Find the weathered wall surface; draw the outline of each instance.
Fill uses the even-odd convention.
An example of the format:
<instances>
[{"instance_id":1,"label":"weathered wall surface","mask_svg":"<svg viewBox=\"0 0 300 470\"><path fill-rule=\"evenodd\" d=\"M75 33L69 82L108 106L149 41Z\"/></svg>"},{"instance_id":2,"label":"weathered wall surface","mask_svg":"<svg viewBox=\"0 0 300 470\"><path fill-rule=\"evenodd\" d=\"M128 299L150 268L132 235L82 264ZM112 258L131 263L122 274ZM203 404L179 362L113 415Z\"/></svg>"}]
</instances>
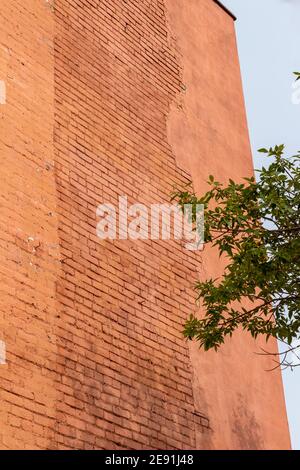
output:
<instances>
[{"instance_id":1,"label":"weathered wall surface","mask_svg":"<svg viewBox=\"0 0 300 470\"><path fill-rule=\"evenodd\" d=\"M188 181L185 172L178 168L167 138L166 121L170 104L181 88L180 71L175 57L169 46L164 2L160 1L138 1L86 2L79 9L75 1L56 1L55 82L56 122L55 127L55 146L59 208L59 229L64 275L58 287L58 297L61 305L62 327L59 333L62 344L60 353L65 359L64 379L67 387L61 399L64 423L64 443L70 447L93 445L100 447L138 447L178 448L195 446L195 427L205 434L208 420L195 415L188 347L181 336L183 320L194 306L191 289L199 260L175 242L133 241L101 242L96 236L96 208L99 203L118 203L118 196L127 195L129 203L143 203L168 202L173 185L180 186Z\"/></svg>"},{"instance_id":2,"label":"weathered wall surface","mask_svg":"<svg viewBox=\"0 0 300 470\"><path fill-rule=\"evenodd\" d=\"M0 33L0 77L7 85L7 103L1 106L1 246L1 337L7 346L7 365L0 367L0 448L7 448L276 448L289 446L289 441L280 375L265 374L263 364L252 352L256 346L243 335L218 355L203 354L183 341L181 331L185 318L194 308L193 282L197 277L217 272L218 261L214 253L196 254L185 250L180 241L100 241L96 236L96 207L101 203L118 204L118 196L127 195L129 203L168 202L174 186L180 187L192 177L196 188L201 190L209 172L223 178L251 172L251 162L232 18L212 1L180 0L98 0L92 1L56 0L54 4L41 0L12 0L5 3L1 11L4 26Z\"/></svg>"},{"instance_id":3,"label":"weathered wall surface","mask_svg":"<svg viewBox=\"0 0 300 470\"><path fill-rule=\"evenodd\" d=\"M0 17L0 79L5 83L6 97L0 105L0 148L1 170L0 199L1 214L0 223L0 339L6 343L7 365L0 365L0 449L48 448L55 432L55 404L57 400L57 364L55 324L58 307L56 300L56 286L59 270L59 251L56 212L57 201L54 180L53 139L54 117L54 66L53 43L53 12L49 3L36 0L13 0L1 2Z\"/></svg>"},{"instance_id":4,"label":"weathered wall surface","mask_svg":"<svg viewBox=\"0 0 300 470\"><path fill-rule=\"evenodd\" d=\"M167 0L169 30L181 64L185 93L173 102L168 121L168 132L169 142L179 164L190 171L196 192L202 192L207 189L206 182L210 173L219 181L238 180L242 177L251 175L253 171L233 20L217 5L209 0L188 0ZM212 448L272 449L289 448L290 443L281 376L281 372L265 372L275 366L272 360L257 356L254 352L261 352L260 346L276 352L276 344L255 343L247 334L237 334L217 353L200 353L196 345L191 346L191 357L193 368L196 406L202 405L202 412L209 416L212 430L210 444ZM223 267L217 252L206 248L203 252L200 279L220 277ZM197 445L201 446L201 435Z\"/></svg>"}]
</instances>

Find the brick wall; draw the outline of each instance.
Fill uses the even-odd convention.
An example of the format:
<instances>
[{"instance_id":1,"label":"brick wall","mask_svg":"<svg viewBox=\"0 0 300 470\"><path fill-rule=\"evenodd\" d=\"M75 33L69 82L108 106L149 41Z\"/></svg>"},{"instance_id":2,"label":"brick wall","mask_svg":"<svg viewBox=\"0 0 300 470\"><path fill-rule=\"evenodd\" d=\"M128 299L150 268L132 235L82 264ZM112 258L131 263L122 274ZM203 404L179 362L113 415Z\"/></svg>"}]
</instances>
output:
<instances>
[{"instance_id":1,"label":"brick wall","mask_svg":"<svg viewBox=\"0 0 300 470\"><path fill-rule=\"evenodd\" d=\"M185 106L188 64L184 70L184 45L177 39L176 22L172 16L181 1L149 0L33 0L10 0L1 7L2 28L0 34L0 80L6 81L7 103L0 106L1 206L0 246L1 300L0 340L6 341L7 365L0 366L0 448L81 449L184 448L245 447L245 439L234 438L237 427L222 443L222 426L227 425L228 417L222 415L223 401L212 408L208 400L216 391L205 382L205 394L201 381L204 369L208 381L207 362L181 338L184 320L194 309L193 281L203 272L201 255L187 251L178 241L100 241L96 235L96 207L101 203L118 204L118 196L127 195L129 203L139 202L144 204L168 202L174 186L180 187L190 179L199 180L198 164L185 164L185 156L174 135L174 107L182 111ZM232 19L213 2L202 0L197 15L210 18L205 27L217 24L218 35L225 26L228 40L234 38ZM241 90L237 93L244 141L248 145ZM235 67L232 77L240 87L240 78ZM253 446L264 446L254 435ZM190 134L185 144L190 151L192 139ZM231 53L237 65L236 48ZM214 69L214 61L204 72ZM233 406L226 397L228 411Z\"/></svg>"},{"instance_id":2,"label":"brick wall","mask_svg":"<svg viewBox=\"0 0 300 470\"><path fill-rule=\"evenodd\" d=\"M7 365L0 365L0 448L44 448L48 446L54 431L56 393L56 340L54 328L58 307L56 299L56 285L59 268L59 242L57 232L56 205L57 201L54 178L53 134L54 122L54 86L53 13L47 1L14 0L1 3L0 58L0 78L6 85L6 104L0 104L0 147L1 169L0 202L1 207L0 230L0 339L6 342Z\"/></svg>"},{"instance_id":3,"label":"brick wall","mask_svg":"<svg viewBox=\"0 0 300 470\"><path fill-rule=\"evenodd\" d=\"M60 418L64 423L59 439L68 446L135 447L181 448L195 446L195 426L206 431L207 419L195 419L188 348L181 335L184 318L194 309L191 283L196 277L198 258L183 249L179 242L130 241L102 242L95 235L95 209L100 202L118 204L118 196L127 195L129 203L168 202L174 185L178 187L187 182L188 175L178 168L166 135L166 120L170 104L182 86L176 57L169 47L164 2L142 1L85 2L80 9L76 1L56 2L55 79L56 120L55 133L56 173L61 252L64 259L63 276L57 290L61 308L61 323L58 328L59 352L64 365L64 382L67 387L61 395Z\"/></svg>"}]
</instances>

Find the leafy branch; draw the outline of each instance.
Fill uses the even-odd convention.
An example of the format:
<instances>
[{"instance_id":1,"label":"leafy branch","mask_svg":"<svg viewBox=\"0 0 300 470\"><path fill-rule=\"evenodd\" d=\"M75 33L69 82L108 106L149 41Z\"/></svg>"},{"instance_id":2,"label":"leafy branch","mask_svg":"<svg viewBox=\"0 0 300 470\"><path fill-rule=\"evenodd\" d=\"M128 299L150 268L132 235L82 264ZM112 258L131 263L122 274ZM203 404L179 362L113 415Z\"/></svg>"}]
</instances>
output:
<instances>
[{"instance_id":1,"label":"leafy branch","mask_svg":"<svg viewBox=\"0 0 300 470\"><path fill-rule=\"evenodd\" d=\"M232 180L226 185L220 183L211 175L209 179L210 190L199 198L191 190L177 191L172 196L183 209L185 204L203 204L205 209L204 235L205 243L217 247L220 255L226 257L228 263L222 278L199 281L196 285L197 301L201 301L205 311L204 318L198 318L192 314L185 325L184 336L189 339L196 339L205 350L219 348L227 336L231 336L240 327L250 332L254 339L263 334L267 340L271 337L279 339L290 347L295 340L299 340L300 318L300 164L300 152L289 158L284 157L284 144L267 149L258 150L272 159L269 167L260 169L258 182L253 178L245 178L243 183L237 183Z\"/></svg>"}]
</instances>

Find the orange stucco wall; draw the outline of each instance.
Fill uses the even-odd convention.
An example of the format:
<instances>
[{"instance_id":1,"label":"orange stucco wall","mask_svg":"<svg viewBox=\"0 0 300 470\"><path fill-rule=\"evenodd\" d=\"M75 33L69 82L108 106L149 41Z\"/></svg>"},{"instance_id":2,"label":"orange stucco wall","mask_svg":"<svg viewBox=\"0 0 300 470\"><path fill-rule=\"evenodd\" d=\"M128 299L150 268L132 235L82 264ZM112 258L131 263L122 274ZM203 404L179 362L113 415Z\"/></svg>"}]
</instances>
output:
<instances>
[{"instance_id":1,"label":"orange stucco wall","mask_svg":"<svg viewBox=\"0 0 300 470\"><path fill-rule=\"evenodd\" d=\"M175 43L182 69L183 81L187 92L172 103L168 123L169 140L179 165L190 170L196 192L204 192L208 175L213 173L218 181L225 181L229 178L236 180L252 175L253 170L247 126L233 19L217 5L208 0L189 0L188 6L181 0L167 0L169 27ZM209 416L213 432L210 443L213 448L272 449L289 448L290 444L281 376L280 371L270 373L265 371L274 367L272 359L255 355L263 350L276 351L276 345L256 343L244 334L238 334L218 353L200 353L195 345L191 346L191 353L197 406L202 402L203 411ZM206 248L203 253L199 277L218 278L224 267L217 252ZM201 447L201 436L198 443Z\"/></svg>"},{"instance_id":2,"label":"orange stucco wall","mask_svg":"<svg viewBox=\"0 0 300 470\"><path fill-rule=\"evenodd\" d=\"M259 347L247 336L239 334L218 353L204 353L184 341L181 332L185 318L195 309L193 283L199 277L221 273L222 267L214 252L189 253L180 241L100 241L96 235L96 208L101 202L117 204L119 196L126 195L130 203L168 202L174 186L180 187L192 178L195 188L202 192L208 173L214 173L220 180L252 173L252 167L236 45L233 19L212 0L96 0L92 3L73 0L11 0L1 4L0 57L0 79L6 83L6 100L0 105L1 211L0 231L1 289L0 339L6 343L7 365L0 365L0 448L68 449L111 448L207 449L290 448L289 437L280 372L267 373L268 361L252 353Z\"/></svg>"}]
</instances>

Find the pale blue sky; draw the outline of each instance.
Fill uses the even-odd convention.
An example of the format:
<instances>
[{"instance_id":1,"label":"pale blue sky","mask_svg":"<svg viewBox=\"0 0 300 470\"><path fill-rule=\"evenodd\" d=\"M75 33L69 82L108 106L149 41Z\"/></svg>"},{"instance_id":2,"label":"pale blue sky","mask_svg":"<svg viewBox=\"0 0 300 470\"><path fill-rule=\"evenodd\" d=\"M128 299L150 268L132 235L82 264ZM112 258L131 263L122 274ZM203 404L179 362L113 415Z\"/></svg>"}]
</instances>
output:
<instances>
[{"instance_id":1,"label":"pale blue sky","mask_svg":"<svg viewBox=\"0 0 300 470\"><path fill-rule=\"evenodd\" d=\"M237 16L236 28L249 127L254 163L256 169L261 166L263 157L256 152L258 148L271 146L278 144L285 143L289 152L295 152L300 150L299 131L300 105L293 104L292 100L293 86L292 71L300 71L300 0L223 0L224 4ZM286 398L293 448L300 449L300 367L293 372L289 371L283 371Z\"/></svg>"}]
</instances>

